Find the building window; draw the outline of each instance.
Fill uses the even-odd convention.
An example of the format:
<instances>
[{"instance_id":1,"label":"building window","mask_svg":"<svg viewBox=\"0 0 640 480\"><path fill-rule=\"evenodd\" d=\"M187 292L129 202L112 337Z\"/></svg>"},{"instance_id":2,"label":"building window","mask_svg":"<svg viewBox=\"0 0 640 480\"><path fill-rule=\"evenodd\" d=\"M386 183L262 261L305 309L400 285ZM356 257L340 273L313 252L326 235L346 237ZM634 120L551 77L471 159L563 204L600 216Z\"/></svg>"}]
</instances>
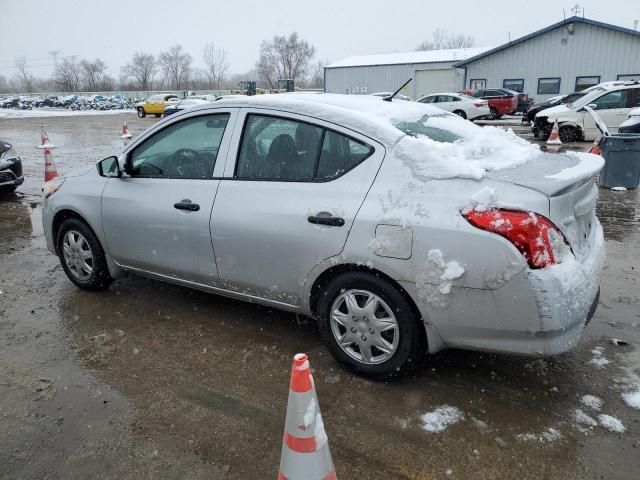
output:
<instances>
[{"instance_id":1,"label":"building window","mask_svg":"<svg viewBox=\"0 0 640 480\"><path fill-rule=\"evenodd\" d=\"M575 88L575 92L579 92L596 85L600 83L600 76L581 76L576 77Z\"/></svg>"},{"instance_id":2,"label":"building window","mask_svg":"<svg viewBox=\"0 0 640 480\"><path fill-rule=\"evenodd\" d=\"M506 79L504 80L503 81L503 88L516 91L520 93L524 93L524 79Z\"/></svg>"},{"instance_id":3,"label":"building window","mask_svg":"<svg viewBox=\"0 0 640 480\"><path fill-rule=\"evenodd\" d=\"M617 80L624 81L631 81L635 80L636 81L640 81L640 74L620 74L618 75L617 76Z\"/></svg>"},{"instance_id":4,"label":"building window","mask_svg":"<svg viewBox=\"0 0 640 480\"><path fill-rule=\"evenodd\" d=\"M486 88L486 79L471 79L470 82L470 89L475 90L482 90Z\"/></svg>"},{"instance_id":5,"label":"building window","mask_svg":"<svg viewBox=\"0 0 640 480\"><path fill-rule=\"evenodd\" d=\"M560 93L560 81L561 81L560 77L555 77L551 78L539 78L538 83L537 94L550 94L554 95Z\"/></svg>"}]
</instances>

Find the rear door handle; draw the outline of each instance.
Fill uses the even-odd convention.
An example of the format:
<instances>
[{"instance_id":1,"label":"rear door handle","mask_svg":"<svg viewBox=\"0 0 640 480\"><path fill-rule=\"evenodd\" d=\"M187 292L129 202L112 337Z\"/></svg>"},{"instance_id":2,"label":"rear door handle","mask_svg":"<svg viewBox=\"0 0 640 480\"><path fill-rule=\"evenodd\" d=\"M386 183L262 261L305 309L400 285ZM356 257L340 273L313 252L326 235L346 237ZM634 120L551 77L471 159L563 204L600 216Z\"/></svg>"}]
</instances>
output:
<instances>
[{"instance_id":1,"label":"rear door handle","mask_svg":"<svg viewBox=\"0 0 640 480\"><path fill-rule=\"evenodd\" d=\"M181 210L194 211L199 211L200 207L199 205L191 202L192 201L188 199L184 199L174 204L174 208Z\"/></svg>"},{"instance_id":2,"label":"rear door handle","mask_svg":"<svg viewBox=\"0 0 640 480\"><path fill-rule=\"evenodd\" d=\"M341 227L345 224L345 220L340 217L336 217L327 212L321 212L316 215L308 217L308 222L314 224L333 226Z\"/></svg>"}]
</instances>

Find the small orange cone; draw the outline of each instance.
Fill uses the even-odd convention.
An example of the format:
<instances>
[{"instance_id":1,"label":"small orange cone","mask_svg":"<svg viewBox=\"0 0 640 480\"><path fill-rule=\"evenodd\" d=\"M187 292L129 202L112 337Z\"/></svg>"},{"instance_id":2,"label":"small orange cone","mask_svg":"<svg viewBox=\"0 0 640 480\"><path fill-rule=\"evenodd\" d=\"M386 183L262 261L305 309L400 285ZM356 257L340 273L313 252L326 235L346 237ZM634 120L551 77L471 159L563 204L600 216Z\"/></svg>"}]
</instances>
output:
<instances>
[{"instance_id":1,"label":"small orange cone","mask_svg":"<svg viewBox=\"0 0 640 480\"><path fill-rule=\"evenodd\" d=\"M548 145L562 145L562 143L559 136L559 129L558 120L556 119L550 135L546 143Z\"/></svg>"},{"instance_id":2,"label":"small orange cone","mask_svg":"<svg viewBox=\"0 0 640 480\"><path fill-rule=\"evenodd\" d=\"M45 168L44 175L44 179L45 183L55 178L59 176L55 165L53 161L51 150L57 147L50 142L46 132L43 127L41 130L41 144L37 147L44 150Z\"/></svg>"},{"instance_id":3,"label":"small orange cone","mask_svg":"<svg viewBox=\"0 0 640 480\"><path fill-rule=\"evenodd\" d=\"M600 141L602 140L602 135L599 135L594 141L588 152L589 153L597 155L602 155L602 150L599 145L600 145Z\"/></svg>"},{"instance_id":4,"label":"small orange cone","mask_svg":"<svg viewBox=\"0 0 640 480\"><path fill-rule=\"evenodd\" d=\"M132 134L129 133L129 131L128 126L126 121L123 122L122 133L121 138L124 139L128 139L132 138Z\"/></svg>"},{"instance_id":5,"label":"small orange cone","mask_svg":"<svg viewBox=\"0 0 640 480\"><path fill-rule=\"evenodd\" d=\"M336 474L328 444L328 438L325 431L307 355L303 354L295 354L293 364L291 378L279 475L277 480L307 480L311 479L326 480L337 480Z\"/></svg>"}]
</instances>

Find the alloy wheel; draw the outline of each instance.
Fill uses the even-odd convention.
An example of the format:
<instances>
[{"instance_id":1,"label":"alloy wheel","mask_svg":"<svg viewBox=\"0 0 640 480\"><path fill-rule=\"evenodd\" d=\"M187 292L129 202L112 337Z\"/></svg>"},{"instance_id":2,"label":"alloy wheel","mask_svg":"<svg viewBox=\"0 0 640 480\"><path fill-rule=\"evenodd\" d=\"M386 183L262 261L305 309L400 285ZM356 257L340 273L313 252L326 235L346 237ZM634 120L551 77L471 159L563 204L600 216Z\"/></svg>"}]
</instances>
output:
<instances>
[{"instance_id":1,"label":"alloy wheel","mask_svg":"<svg viewBox=\"0 0 640 480\"><path fill-rule=\"evenodd\" d=\"M75 230L70 230L64 234L62 246L63 248L63 255L65 263L72 275L77 279L81 281L87 281L91 276L94 269L94 260L91 248L87 240L82 234Z\"/></svg>"}]
</instances>

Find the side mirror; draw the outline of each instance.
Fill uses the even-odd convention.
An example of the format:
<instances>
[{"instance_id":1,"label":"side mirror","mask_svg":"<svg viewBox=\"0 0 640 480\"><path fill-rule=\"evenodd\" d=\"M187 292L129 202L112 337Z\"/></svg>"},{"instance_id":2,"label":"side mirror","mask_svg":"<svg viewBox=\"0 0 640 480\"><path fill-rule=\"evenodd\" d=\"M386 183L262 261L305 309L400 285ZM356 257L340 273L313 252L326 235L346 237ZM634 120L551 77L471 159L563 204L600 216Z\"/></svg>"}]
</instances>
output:
<instances>
[{"instance_id":1,"label":"side mirror","mask_svg":"<svg viewBox=\"0 0 640 480\"><path fill-rule=\"evenodd\" d=\"M598 107L598 105L594 103L592 103L588 105L591 109L596 110Z\"/></svg>"},{"instance_id":2,"label":"side mirror","mask_svg":"<svg viewBox=\"0 0 640 480\"><path fill-rule=\"evenodd\" d=\"M111 177L120 178L122 175L119 165L117 156L111 156L103 159L98 162L96 166L98 171L99 175L103 177Z\"/></svg>"}]
</instances>

